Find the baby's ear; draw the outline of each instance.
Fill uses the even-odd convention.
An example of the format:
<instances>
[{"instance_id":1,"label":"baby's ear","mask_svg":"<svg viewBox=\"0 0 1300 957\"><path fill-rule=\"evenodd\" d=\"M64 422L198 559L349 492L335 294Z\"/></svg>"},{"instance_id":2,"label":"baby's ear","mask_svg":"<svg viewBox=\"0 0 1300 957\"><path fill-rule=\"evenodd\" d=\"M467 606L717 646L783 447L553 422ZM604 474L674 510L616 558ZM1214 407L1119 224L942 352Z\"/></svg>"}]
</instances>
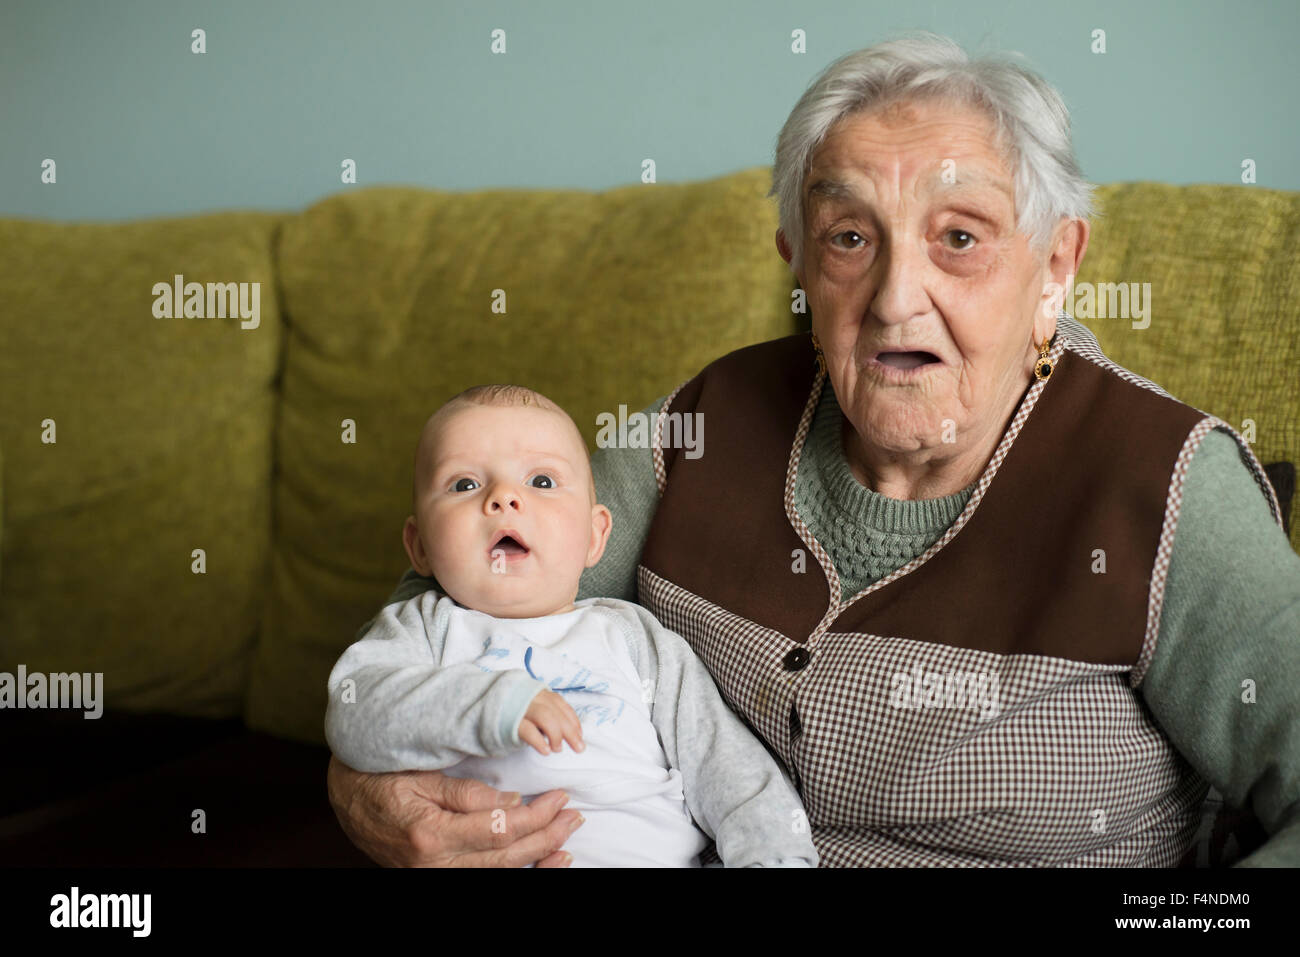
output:
<instances>
[{"instance_id":1,"label":"baby's ear","mask_svg":"<svg viewBox=\"0 0 1300 957\"><path fill-rule=\"evenodd\" d=\"M432 577L432 569L420 534L418 525L414 516L408 516L403 529L403 542L412 566L419 574L425 577Z\"/></svg>"},{"instance_id":2,"label":"baby's ear","mask_svg":"<svg viewBox=\"0 0 1300 957\"><path fill-rule=\"evenodd\" d=\"M585 568L590 568L597 564L600 560L607 544L612 527L612 515L606 506L598 504L592 507L592 534Z\"/></svg>"}]
</instances>

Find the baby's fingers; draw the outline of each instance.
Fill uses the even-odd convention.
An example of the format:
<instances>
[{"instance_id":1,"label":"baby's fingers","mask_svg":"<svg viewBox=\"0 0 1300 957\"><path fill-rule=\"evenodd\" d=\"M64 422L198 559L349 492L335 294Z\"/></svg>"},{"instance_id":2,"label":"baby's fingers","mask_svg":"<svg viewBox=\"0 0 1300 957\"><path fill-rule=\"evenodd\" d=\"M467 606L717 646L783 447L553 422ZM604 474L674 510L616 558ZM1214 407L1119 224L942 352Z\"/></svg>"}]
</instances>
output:
<instances>
[{"instance_id":1,"label":"baby's fingers","mask_svg":"<svg viewBox=\"0 0 1300 957\"><path fill-rule=\"evenodd\" d=\"M583 740L581 723L574 711L570 708L564 723L564 738L575 752L581 752L586 749Z\"/></svg>"},{"instance_id":2,"label":"baby's fingers","mask_svg":"<svg viewBox=\"0 0 1300 957\"><path fill-rule=\"evenodd\" d=\"M566 741L574 752L582 752L585 748L582 737L581 723L572 709L566 707L566 713L558 717L553 725L549 726L553 730L550 736L555 751L559 753Z\"/></svg>"},{"instance_id":3,"label":"baby's fingers","mask_svg":"<svg viewBox=\"0 0 1300 957\"><path fill-rule=\"evenodd\" d=\"M535 719L548 740L553 753L561 753L567 740L575 752L583 750L580 723L575 715L566 707L567 714L559 710L548 713Z\"/></svg>"},{"instance_id":4,"label":"baby's fingers","mask_svg":"<svg viewBox=\"0 0 1300 957\"><path fill-rule=\"evenodd\" d=\"M562 729L563 740L567 741L572 749L576 752L582 752L585 748L582 738L582 729L581 722L575 711L567 700L560 699L561 707L558 727Z\"/></svg>"},{"instance_id":5,"label":"baby's fingers","mask_svg":"<svg viewBox=\"0 0 1300 957\"><path fill-rule=\"evenodd\" d=\"M562 752L567 733L563 720L555 715L547 715L542 728L547 737L552 753L558 753Z\"/></svg>"},{"instance_id":6,"label":"baby's fingers","mask_svg":"<svg viewBox=\"0 0 1300 957\"><path fill-rule=\"evenodd\" d=\"M521 739L543 755L547 755L551 753L550 749L545 738L537 726L531 720L525 719L521 722L519 733Z\"/></svg>"},{"instance_id":7,"label":"baby's fingers","mask_svg":"<svg viewBox=\"0 0 1300 957\"><path fill-rule=\"evenodd\" d=\"M565 738L562 719L552 711L546 711L535 716L530 720L537 730L537 739L545 744L546 750L538 749L541 754L558 753L562 751Z\"/></svg>"},{"instance_id":8,"label":"baby's fingers","mask_svg":"<svg viewBox=\"0 0 1300 957\"><path fill-rule=\"evenodd\" d=\"M582 738L581 726L579 725L576 731L570 731L565 734L565 739L575 752L581 752L585 750L585 745Z\"/></svg>"}]
</instances>

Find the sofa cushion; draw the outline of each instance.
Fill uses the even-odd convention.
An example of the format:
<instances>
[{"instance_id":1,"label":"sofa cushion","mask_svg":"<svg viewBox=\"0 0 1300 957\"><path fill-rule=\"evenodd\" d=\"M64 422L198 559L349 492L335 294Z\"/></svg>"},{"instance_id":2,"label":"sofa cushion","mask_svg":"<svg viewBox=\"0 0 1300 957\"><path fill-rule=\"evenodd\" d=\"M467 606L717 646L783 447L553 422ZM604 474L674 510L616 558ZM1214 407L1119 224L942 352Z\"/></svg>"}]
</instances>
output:
<instances>
[{"instance_id":1,"label":"sofa cushion","mask_svg":"<svg viewBox=\"0 0 1300 957\"><path fill-rule=\"evenodd\" d=\"M279 431L272 594L254 668L248 715L251 726L308 741L322 741L326 678L333 663L389 594L408 565L399 534L410 509L413 452L422 423L444 400L473 384L510 381L536 388L563 406L593 443L598 412L636 412L727 350L797 331L789 306L793 277L775 251L776 205L765 197L771 171L760 168L703 183L625 187L607 192L503 190L461 194L402 188L375 188L331 197L285 223L279 268L289 331ZM345 442L345 419L355 426L355 443Z\"/></svg>"},{"instance_id":2,"label":"sofa cushion","mask_svg":"<svg viewBox=\"0 0 1300 957\"><path fill-rule=\"evenodd\" d=\"M67 224L0 220L0 244L9 260L0 276L0 445L4 448L3 587L0 591L0 671L102 673L106 708L214 717L239 717L268 577L275 378L281 344L272 257L276 216L238 213L121 224ZM259 326L245 329L240 318L156 318L154 284L173 285L178 273L187 282L260 282ZM201 548L205 574L193 572Z\"/></svg>"}]
</instances>

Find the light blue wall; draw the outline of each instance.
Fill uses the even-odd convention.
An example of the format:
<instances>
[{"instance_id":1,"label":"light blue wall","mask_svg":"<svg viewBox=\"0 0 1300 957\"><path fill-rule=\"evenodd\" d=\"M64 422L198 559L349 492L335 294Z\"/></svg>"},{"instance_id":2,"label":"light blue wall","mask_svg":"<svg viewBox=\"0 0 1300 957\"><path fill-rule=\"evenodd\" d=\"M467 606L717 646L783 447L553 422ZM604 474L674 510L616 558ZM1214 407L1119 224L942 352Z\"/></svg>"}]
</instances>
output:
<instances>
[{"instance_id":1,"label":"light blue wall","mask_svg":"<svg viewBox=\"0 0 1300 957\"><path fill-rule=\"evenodd\" d=\"M92 2L0 0L0 215L58 219L118 219L226 208L296 208L339 190L342 158L357 160L360 184L403 183L450 189L502 186L603 188L638 181L642 158L655 158L660 182L705 178L771 161L776 133L806 85L833 57L917 26L949 34L971 50L1018 49L1061 90L1073 113L1078 154L1089 179L1238 183L1243 158L1256 160L1259 185L1300 190L1300 128L1296 111L1300 1L1159 0L859 2L656 0L635 3L562 0L462 3L409 0L225 0ZM57 160L57 185L40 183L40 163L48 156ZM207 54L190 53L190 31L199 26L207 31ZM790 32L799 27L808 33L808 53L790 53ZM507 30L507 54L490 54L490 31ZM1094 27L1106 30L1106 54L1089 51Z\"/></svg>"}]
</instances>

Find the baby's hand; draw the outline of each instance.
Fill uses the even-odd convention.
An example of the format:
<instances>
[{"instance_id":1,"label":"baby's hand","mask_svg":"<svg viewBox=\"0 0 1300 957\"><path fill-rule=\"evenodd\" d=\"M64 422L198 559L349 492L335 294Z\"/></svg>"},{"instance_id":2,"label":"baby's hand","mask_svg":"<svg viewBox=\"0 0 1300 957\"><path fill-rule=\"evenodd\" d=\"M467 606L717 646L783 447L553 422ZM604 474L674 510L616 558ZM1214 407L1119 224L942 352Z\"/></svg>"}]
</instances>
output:
<instances>
[{"instance_id":1,"label":"baby's hand","mask_svg":"<svg viewBox=\"0 0 1300 957\"><path fill-rule=\"evenodd\" d=\"M575 752L586 750L582 740L581 724L573 709L561 695L545 688L534 697L519 728L519 737L543 755L560 752L566 739Z\"/></svg>"}]
</instances>

